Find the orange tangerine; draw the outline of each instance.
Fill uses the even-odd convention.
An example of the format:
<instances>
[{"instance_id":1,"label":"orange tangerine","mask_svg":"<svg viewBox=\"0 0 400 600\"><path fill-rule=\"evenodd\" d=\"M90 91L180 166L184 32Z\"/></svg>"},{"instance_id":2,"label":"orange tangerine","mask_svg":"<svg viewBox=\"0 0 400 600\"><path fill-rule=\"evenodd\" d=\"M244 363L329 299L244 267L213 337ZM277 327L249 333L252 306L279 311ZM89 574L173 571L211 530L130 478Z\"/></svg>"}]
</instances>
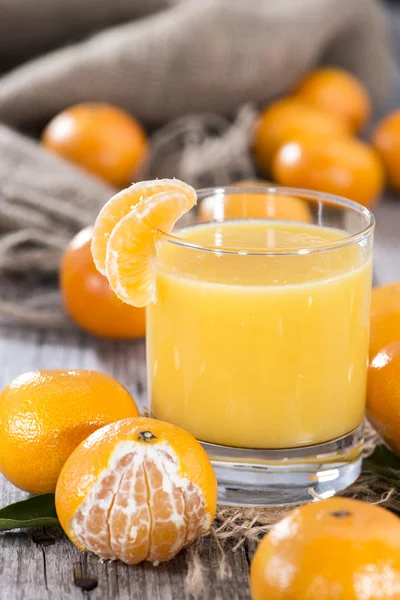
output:
<instances>
[{"instance_id":1,"label":"orange tangerine","mask_svg":"<svg viewBox=\"0 0 400 600\"><path fill-rule=\"evenodd\" d=\"M199 206L199 219L202 221L209 221L225 219L250 218L262 218L267 219L290 220L302 222L312 222L312 217L306 202L300 198L277 193L275 194L262 194L262 187L274 185L267 182L257 181L243 181L233 184L236 186L254 188L261 188L259 194L249 193L228 193L224 195L217 194L208 197L203 200Z\"/></svg>"},{"instance_id":2,"label":"orange tangerine","mask_svg":"<svg viewBox=\"0 0 400 600\"><path fill-rule=\"evenodd\" d=\"M298 85L294 91L294 95L316 106L325 109L344 121L351 132L356 133L366 125L371 113L371 102L368 91L364 85L356 76L345 70L337 67L324 67L309 73Z\"/></svg>"},{"instance_id":3,"label":"orange tangerine","mask_svg":"<svg viewBox=\"0 0 400 600\"><path fill-rule=\"evenodd\" d=\"M372 136L372 144L378 152L383 162L389 186L396 192L400 192L400 109L396 109L379 121L374 130Z\"/></svg>"},{"instance_id":4,"label":"orange tangerine","mask_svg":"<svg viewBox=\"0 0 400 600\"><path fill-rule=\"evenodd\" d=\"M338 497L306 505L296 509L273 527L260 543L251 566L251 590L253 600L398 600L400 596L400 518L381 507L356 500Z\"/></svg>"},{"instance_id":5,"label":"orange tangerine","mask_svg":"<svg viewBox=\"0 0 400 600\"><path fill-rule=\"evenodd\" d=\"M67 458L80 442L93 432L107 424L125 418L139 415L136 404L126 389L113 378L101 372L85 370L44 370L28 372L16 378L0 393L0 472L17 487L34 494L54 492L59 474Z\"/></svg>"},{"instance_id":6,"label":"orange tangerine","mask_svg":"<svg viewBox=\"0 0 400 600\"><path fill-rule=\"evenodd\" d=\"M92 227L87 227L78 233L71 241L64 252L60 267L60 288L64 305L69 314L79 326L95 335L110 338L118 338L135 339L145 336L145 310L136 308L123 303L110 288L107 278L98 271L95 267L90 248L92 236Z\"/></svg>"},{"instance_id":7,"label":"orange tangerine","mask_svg":"<svg viewBox=\"0 0 400 600\"><path fill-rule=\"evenodd\" d=\"M345 197L369 207L375 203L381 194L384 183L384 175L383 168L378 155L372 147L358 139L348 137L339 139L326 139L306 138L288 142L280 147L274 157L272 168L275 180L283 185L316 190Z\"/></svg>"},{"instance_id":8,"label":"orange tangerine","mask_svg":"<svg viewBox=\"0 0 400 600\"><path fill-rule=\"evenodd\" d=\"M106 273L106 257L107 245L111 234L115 226L140 202L158 193L171 191L176 192L182 192L186 194L190 203L194 204L196 200L196 194L193 188L180 180L174 179L163 179L139 182L123 190L111 198L104 206L97 217L94 228L91 248L94 261L97 268L104 276Z\"/></svg>"},{"instance_id":9,"label":"orange tangerine","mask_svg":"<svg viewBox=\"0 0 400 600\"><path fill-rule=\"evenodd\" d=\"M272 161L275 153L281 145L288 141L296 140L300 137L330 139L341 137L348 135L348 128L343 121L324 109L311 105L300 98L292 97L276 101L267 107L261 114L257 123L254 137L253 150L258 164L263 173L267 174L271 172Z\"/></svg>"},{"instance_id":10,"label":"orange tangerine","mask_svg":"<svg viewBox=\"0 0 400 600\"><path fill-rule=\"evenodd\" d=\"M56 505L58 517L64 530L73 543L83 550L93 552L103 559L119 559L128 564L136 564L142 561L161 562L172 558L184 547L209 530L216 510L217 485L214 472L206 453L194 437L176 426L157 420L145 418L134 418L123 420L105 427L91 435L69 457L59 477L56 492Z\"/></svg>"},{"instance_id":11,"label":"orange tangerine","mask_svg":"<svg viewBox=\"0 0 400 600\"><path fill-rule=\"evenodd\" d=\"M147 155L147 136L140 123L124 110L118 107L106 103L94 102L86 102L69 107L53 118L44 130L41 143L48 149L117 187L128 185L134 178L135 173L139 170Z\"/></svg>"},{"instance_id":12,"label":"orange tangerine","mask_svg":"<svg viewBox=\"0 0 400 600\"><path fill-rule=\"evenodd\" d=\"M368 374L367 401L367 412L368 418L373 426L382 437L388 446L398 455L400 455L400 339L383 347L374 357L369 367Z\"/></svg>"},{"instance_id":13,"label":"orange tangerine","mask_svg":"<svg viewBox=\"0 0 400 600\"><path fill-rule=\"evenodd\" d=\"M370 328L370 357L373 358L383 347L392 342L400 339L400 282L394 282L389 284L376 287L372 290L371 299Z\"/></svg>"}]
</instances>

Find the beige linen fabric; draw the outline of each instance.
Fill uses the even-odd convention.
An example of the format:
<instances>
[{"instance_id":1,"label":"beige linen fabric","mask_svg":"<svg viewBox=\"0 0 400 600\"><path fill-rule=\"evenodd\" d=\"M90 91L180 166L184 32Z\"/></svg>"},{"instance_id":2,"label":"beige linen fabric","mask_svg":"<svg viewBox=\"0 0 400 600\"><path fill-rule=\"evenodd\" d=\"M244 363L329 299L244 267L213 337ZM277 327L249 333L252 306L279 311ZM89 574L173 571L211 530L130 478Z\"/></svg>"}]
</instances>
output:
<instances>
[{"instance_id":1,"label":"beige linen fabric","mask_svg":"<svg viewBox=\"0 0 400 600\"><path fill-rule=\"evenodd\" d=\"M263 103L288 90L301 75L322 59L341 64L357 73L378 98L386 85L386 66L387 52L383 19L379 5L373 0L209 0L144 1L118 2L63 0L0 0L0 14L5 37L0 44L7 44L4 54L24 46L23 31L28 35L28 43L36 50L43 34L45 42L52 43L52 30L64 40L104 23L108 13L111 26L115 21L159 8L153 15L136 19L104 30L89 38L27 63L0 79L0 119L17 126L46 120L65 107L84 100L106 100L126 108L147 125L159 125L186 114L201 112L211 112L229 116L245 102ZM6 7L11 7L16 14L28 13L24 27L16 17L8 23Z\"/></svg>"}]
</instances>

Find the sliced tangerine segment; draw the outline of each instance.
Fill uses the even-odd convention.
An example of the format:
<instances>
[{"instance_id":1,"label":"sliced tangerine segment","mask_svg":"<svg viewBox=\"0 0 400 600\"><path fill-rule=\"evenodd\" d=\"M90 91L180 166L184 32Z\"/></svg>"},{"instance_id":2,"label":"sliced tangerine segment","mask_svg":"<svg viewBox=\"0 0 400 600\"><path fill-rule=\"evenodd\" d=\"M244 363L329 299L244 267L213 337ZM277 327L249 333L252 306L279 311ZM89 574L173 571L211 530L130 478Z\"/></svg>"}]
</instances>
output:
<instances>
[{"instance_id":1,"label":"sliced tangerine segment","mask_svg":"<svg viewBox=\"0 0 400 600\"><path fill-rule=\"evenodd\" d=\"M171 555L175 555L184 547L186 538L186 523L184 498L181 487L170 476L171 471L178 467L169 453L161 450L158 457L149 456L146 460L145 466L149 490L150 509L152 516L152 524L149 553L147 559L151 562L168 560Z\"/></svg>"},{"instance_id":2,"label":"sliced tangerine segment","mask_svg":"<svg viewBox=\"0 0 400 600\"><path fill-rule=\"evenodd\" d=\"M151 525L151 517L149 505L149 499L144 464L140 457L133 454L130 463L124 473L109 516L110 544L114 555L125 563L136 564L146 559L149 552L149 540Z\"/></svg>"},{"instance_id":3,"label":"sliced tangerine segment","mask_svg":"<svg viewBox=\"0 0 400 600\"><path fill-rule=\"evenodd\" d=\"M114 554L111 545L109 525L109 519L111 510L123 476L124 470L129 462L130 457L126 455L116 461L113 469L108 470L102 474L96 486L93 487L86 502L77 513L76 518L76 534L81 546L89 549L100 557L105 559L114 558Z\"/></svg>"},{"instance_id":4,"label":"sliced tangerine segment","mask_svg":"<svg viewBox=\"0 0 400 600\"><path fill-rule=\"evenodd\" d=\"M160 192L167 191L182 191L196 203L196 195L194 189L186 183L176 179L163 179L138 182L128 188L123 190L111 198L102 208L96 220L93 232L91 247L93 259L98 270L104 275L106 274L106 254L109 238L114 228L139 202Z\"/></svg>"},{"instance_id":5,"label":"sliced tangerine segment","mask_svg":"<svg viewBox=\"0 0 400 600\"><path fill-rule=\"evenodd\" d=\"M197 485L196 487L191 481L183 492L185 504L185 514L187 526L186 533L185 546L191 544L196 538L204 526L204 522L206 518L206 514L203 500Z\"/></svg>"},{"instance_id":6,"label":"sliced tangerine segment","mask_svg":"<svg viewBox=\"0 0 400 600\"><path fill-rule=\"evenodd\" d=\"M106 256L106 275L113 290L120 299L139 308L145 306L154 299L155 284L154 267L156 255L156 242L159 231L169 233L178 219L196 204L196 195L193 189L193 193L185 193L182 188L178 191L166 191L155 194L142 200L115 226L109 238Z\"/></svg>"}]
</instances>

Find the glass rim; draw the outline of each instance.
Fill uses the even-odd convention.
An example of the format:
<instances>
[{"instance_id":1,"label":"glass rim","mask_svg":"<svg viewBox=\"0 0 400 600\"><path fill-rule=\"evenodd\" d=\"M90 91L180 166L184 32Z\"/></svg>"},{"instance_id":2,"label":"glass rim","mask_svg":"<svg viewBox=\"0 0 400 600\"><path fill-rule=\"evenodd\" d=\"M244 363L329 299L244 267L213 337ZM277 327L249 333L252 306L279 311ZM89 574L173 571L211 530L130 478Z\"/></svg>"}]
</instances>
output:
<instances>
[{"instance_id":1,"label":"glass rim","mask_svg":"<svg viewBox=\"0 0 400 600\"><path fill-rule=\"evenodd\" d=\"M221 254L271 256L302 255L328 251L338 249L358 243L367 238L373 232L376 222L373 213L366 207L356 202L337 195L301 188L288 187L276 185L269 185L243 186L231 185L229 186L219 186L204 188L196 190L198 200L214 195L223 194L258 194L262 193L294 196L317 201L328 204L334 204L340 207L349 209L365 218L366 226L356 233L347 235L338 241L322 243L312 247L292 249L287 248L266 250L261 250L230 249L219 246L208 246L194 243L176 235L157 229L159 237L169 243L186 248ZM208 223L216 223L224 221L207 221L196 225L204 225ZM301 221L292 220L287 222L296 223L301 223ZM276 222L285 222L280 219ZM231 221L236 219L227 219Z\"/></svg>"}]
</instances>

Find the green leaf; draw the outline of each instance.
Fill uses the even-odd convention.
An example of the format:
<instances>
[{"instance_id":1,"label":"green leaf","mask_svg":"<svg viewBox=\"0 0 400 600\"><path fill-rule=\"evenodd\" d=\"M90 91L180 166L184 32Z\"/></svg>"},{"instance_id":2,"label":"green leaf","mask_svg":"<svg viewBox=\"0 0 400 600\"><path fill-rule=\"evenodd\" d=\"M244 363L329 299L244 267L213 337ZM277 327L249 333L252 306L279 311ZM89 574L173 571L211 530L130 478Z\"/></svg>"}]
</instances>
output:
<instances>
[{"instance_id":1,"label":"green leaf","mask_svg":"<svg viewBox=\"0 0 400 600\"><path fill-rule=\"evenodd\" d=\"M400 458L391 452L387 447L382 444L379 444L371 455L363 461L363 471L373 472L383 477L393 485L400 488Z\"/></svg>"},{"instance_id":2,"label":"green leaf","mask_svg":"<svg viewBox=\"0 0 400 600\"><path fill-rule=\"evenodd\" d=\"M50 526L59 525L55 505L55 498L54 494L45 494L30 497L25 500L11 504L0 509L0 531L4 531L19 528Z\"/></svg>"}]
</instances>

